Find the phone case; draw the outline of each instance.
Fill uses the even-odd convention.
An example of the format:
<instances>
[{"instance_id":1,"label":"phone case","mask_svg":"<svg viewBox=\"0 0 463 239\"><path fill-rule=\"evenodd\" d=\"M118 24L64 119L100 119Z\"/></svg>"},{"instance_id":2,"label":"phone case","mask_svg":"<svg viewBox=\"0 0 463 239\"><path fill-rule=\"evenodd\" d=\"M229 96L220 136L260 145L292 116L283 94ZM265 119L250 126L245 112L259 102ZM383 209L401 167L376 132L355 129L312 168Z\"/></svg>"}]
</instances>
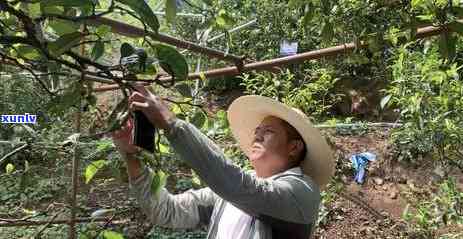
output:
<instances>
[{"instance_id":1,"label":"phone case","mask_svg":"<svg viewBox=\"0 0 463 239\"><path fill-rule=\"evenodd\" d=\"M143 112L139 111L134 111L133 114L134 118L133 137L133 141L134 145L138 146L152 152L154 151L154 144L156 128L155 128L144 114Z\"/></svg>"}]
</instances>

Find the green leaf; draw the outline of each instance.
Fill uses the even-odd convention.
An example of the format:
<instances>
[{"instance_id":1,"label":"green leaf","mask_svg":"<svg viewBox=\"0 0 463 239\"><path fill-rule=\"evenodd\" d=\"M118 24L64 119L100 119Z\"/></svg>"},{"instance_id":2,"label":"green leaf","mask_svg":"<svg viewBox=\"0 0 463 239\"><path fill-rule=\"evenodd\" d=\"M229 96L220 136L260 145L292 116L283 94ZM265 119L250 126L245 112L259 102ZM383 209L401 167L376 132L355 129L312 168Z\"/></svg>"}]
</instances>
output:
<instances>
[{"instance_id":1,"label":"green leaf","mask_svg":"<svg viewBox=\"0 0 463 239\"><path fill-rule=\"evenodd\" d=\"M161 44L157 44L153 47L155 48L156 56L158 58L160 66L176 80L185 80L188 75L188 65L185 58L173 47Z\"/></svg>"},{"instance_id":2,"label":"green leaf","mask_svg":"<svg viewBox=\"0 0 463 239\"><path fill-rule=\"evenodd\" d=\"M91 162L86 168L84 176L85 178L85 182L87 185L98 171L100 169L106 165L107 161L105 160L99 160L97 161Z\"/></svg>"},{"instance_id":3,"label":"green leaf","mask_svg":"<svg viewBox=\"0 0 463 239\"><path fill-rule=\"evenodd\" d=\"M380 103L381 110L382 109L384 109L386 105L387 105L390 100L392 96L393 95L385 95L387 96L383 97Z\"/></svg>"},{"instance_id":4,"label":"green leaf","mask_svg":"<svg viewBox=\"0 0 463 239\"><path fill-rule=\"evenodd\" d=\"M177 0L166 0L166 18L167 22L172 23L172 24L175 23L175 20L177 12Z\"/></svg>"},{"instance_id":5,"label":"green leaf","mask_svg":"<svg viewBox=\"0 0 463 239\"><path fill-rule=\"evenodd\" d=\"M312 20L314 16L314 10L315 10L314 6L310 5L309 6L309 7L304 16L303 21L305 27L308 27Z\"/></svg>"},{"instance_id":6,"label":"green leaf","mask_svg":"<svg viewBox=\"0 0 463 239\"><path fill-rule=\"evenodd\" d=\"M10 174L14 171L15 167L13 164L9 163L7 164L5 170L6 168L6 173L9 174Z\"/></svg>"},{"instance_id":7,"label":"green leaf","mask_svg":"<svg viewBox=\"0 0 463 239\"><path fill-rule=\"evenodd\" d=\"M102 25L98 27L95 31L95 32L98 36L102 38L106 36L110 31L111 33L112 28L110 26L104 25Z\"/></svg>"},{"instance_id":8,"label":"green leaf","mask_svg":"<svg viewBox=\"0 0 463 239\"><path fill-rule=\"evenodd\" d=\"M117 0L120 2L128 6L139 15L139 16L153 31L157 33L159 29L159 23L157 18L152 10L148 4L143 0Z\"/></svg>"},{"instance_id":9,"label":"green leaf","mask_svg":"<svg viewBox=\"0 0 463 239\"><path fill-rule=\"evenodd\" d=\"M81 39L81 33L79 32L74 32L72 33L66 34L62 36L55 41L54 42L50 42L48 46L48 49L50 53L56 56L59 56L79 43Z\"/></svg>"},{"instance_id":10,"label":"green leaf","mask_svg":"<svg viewBox=\"0 0 463 239\"><path fill-rule=\"evenodd\" d=\"M164 144L159 144L159 152L162 154L167 154L171 151L169 151L169 147Z\"/></svg>"},{"instance_id":11,"label":"green leaf","mask_svg":"<svg viewBox=\"0 0 463 239\"><path fill-rule=\"evenodd\" d=\"M415 9L424 5L425 0L412 0L411 3L412 8Z\"/></svg>"},{"instance_id":12,"label":"green leaf","mask_svg":"<svg viewBox=\"0 0 463 239\"><path fill-rule=\"evenodd\" d=\"M119 233L112 231L107 230L103 231L103 238L106 239L124 239L123 235Z\"/></svg>"},{"instance_id":13,"label":"green leaf","mask_svg":"<svg viewBox=\"0 0 463 239\"><path fill-rule=\"evenodd\" d=\"M191 89L189 84L185 83L178 83L180 84L176 84L175 87L181 95L188 98L192 98L192 94Z\"/></svg>"},{"instance_id":14,"label":"green leaf","mask_svg":"<svg viewBox=\"0 0 463 239\"><path fill-rule=\"evenodd\" d=\"M38 60L41 56L40 52L36 49L33 47L26 45L21 45L16 48L20 56L30 60Z\"/></svg>"},{"instance_id":15,"label":"green leaf","mask_svg":"<svg viewBox=\"0 0 463 239\"><path fill-rule=\"evenodd\" d=\"M441 56L445 59L451 60L455 57L456 51L456 37L453 36L450 31L450 33L443 33L440 35L439 44L439 49Z\"/></svg>"},{"instance_id":16,"label":"green leaf","mask_svg":"<svg viewBox=\"0 0 463 239\"><path fill-rule=\"evenodd\" d=\"M202 0L202 3L203 1L206 5L210 6L214 3L213 2L212 0Z\"/></svg>"},{"instance_id":17,"label":"green leaf","mask_svg":"<svg viewBox=\"0 0 463 239\"><path fill-rule=\"evenodd\" d=\"M128 43L123 43L120 48L121 59L122 57L126 57L131 55L135 52L135 48L133 47Z\"/></svg>"},{"instance_id":18,"label":"green leaf","mask_svg":"<svg viewBox=\"0 0 463 239\"><path fill-rule=\"evenodd\" d=\"M166 184L167 176L163 171L159 170L157 173L153 174L151 188L151 192L153 196L157 198L162 189L165 185Z\"/></svg>"},{"instance_id":19,"label":"green leaf","mask_svg":"<svg viewBox=\"0 0 463 239\"><path fill-rule=\"evenodd\" d=\"M463 17L463 8L461 7L453 7L452 9L453 11L456 15L457 16L460 18Z\"/></svg>"},{"instance_id":20,"label":"green leaf","mask_svg":"<svg viewBox=\"0 0 463 239\"><path fill-rule=\"evenodd\" d=\"M301 7L301 5L305 2L301 0L289 0L288 4L288 8L292 9L296 8Z\"/></svg>"},{"instance_id":21,"label":"green leaf","mask_svg":"<svg viewBox=\"0 0 463 239\"><path fill-rule=\"evenodd\" d=\"M41 14L41 10L40 3L30 3L28 4L29 16L32 18L36 18L40 16Z\"/></svg>"},{"instance_id":22,"label":"green leaf","mask_svg":"<svg viewBox=\"0 0 463 239\"><path fill-rule=\"evenodd\" d=\"M45 0L47 1L43 1L43 3L49 6L55 6L72 7L87 8L93 6L93 4L94 4L92 0L77 0L79 1L73 0Z\"/></svg>"},{"instance_id":23,"label":"green leaf","mask_svg":"<svg viewBox=\"0 0 463 239\"><path fill-rule=\"evenodd\" d=\"M230 28L235 22L233 18L229 16L225 9L221 9L218 14L215 20L216 24L219 28L226 29Z\"/></svg>"},{"instance_id":24,"label":"green leaf","mask_svg":"<svg viewBox=\"0 0 463 239\"><path fill-rule=\"evenodd\" d=\"M194 170L191 170L192 176L193 176L192 181L193 185L197 186L198 187L202 186L201 185L201 181L197 174L196 174Z\"/></svg>"},{"instance_id":25,"label":"green leaf","mask_svg":"<svg viewBox=\"0 0 463 239\"><path fill-rule=\"evenodd\" d=\"M207 117L203 111L201 110L200 110L196 112L191 119L190 122L194 124L196 127L201 128L203 127L207 119Z\"/></svg>"},{"instance_id":26,"label":"green leaf","mask_svg":"<svg viewBox=\"0 0 463 239\"><path fill-rule=\"evenodd\" d=\"M69 21L58 19L54 20L52 20L49 22L49 26L59 35L61 36L67 34L69 34L75 32L80 28L79 24Z\"/></svg>"},{"instance_id":27,"label":"green leaf","mask_svg":"<svg viewBox=\"0 0 463 239\"><path fill-rule=\"evenodd\" d=\"M454 22L450 24L449 23L449 28L453 31L459 33L457 34L463 35L463 23L457 21L455 22Z\"/></svg>"},{"instance_id":28,"label":"green leaf","mask_svg":"<svg viewBox=\"0 0 463 239\"><path fill-rule=\"evenodd\" d=\"M324 26L323 26L321 34L321 38L326 42L330 42L333 39L334 33L333 27L331 23L329 22L325 22Z\"/></svg>"},{"instance_id":29,"label":"green leaf","mask_svg":"<svg viewBox=\"0 0 463 239\"><path fill-rule=\"evenodd\" d=\"M112 147L113 145L112 140L108 139L103 139L98 141L97 140L96 146L97 144L97 150L100 151L104 151Z\"/></svg>"},{"instance_id":30,"label":"green leaf","mask_svg":"<svg viewBox=\"0 0 463 239\"><path fill-rule=\"evenodd\" d=\"M60 6L56 6L47 4L46 1L43 1L40 3L40 7L42 14L55 14L59 15L64 13L64 8Z\"/></svg>"},{"instance_id":31,"label":"green leaf","mask_svg":"<svg viewBox=\"0 0 463 239\"><path fill-rule=\"evenodd\" d=\"M91 54L92 59L96 61L97 60L102 56L104 52L104 48L105 46L103 41L99 41L95 43L93 48Z\"/></svg>"}]
</instances>

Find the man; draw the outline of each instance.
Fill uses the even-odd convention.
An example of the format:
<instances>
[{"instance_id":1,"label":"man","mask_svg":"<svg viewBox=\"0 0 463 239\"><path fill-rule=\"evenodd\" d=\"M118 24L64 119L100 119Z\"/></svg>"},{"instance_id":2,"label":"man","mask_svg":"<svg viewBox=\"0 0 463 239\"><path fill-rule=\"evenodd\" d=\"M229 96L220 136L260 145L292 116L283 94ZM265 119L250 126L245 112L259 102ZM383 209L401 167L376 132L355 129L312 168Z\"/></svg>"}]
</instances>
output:
<instances>
[{"instance_id":1,"label":"man","mask_svg":"<svg viewBox=\"0 0 463 239\"><path fill-rule=\"evenodd\" d=\"M144 167L139 159L140 155L139 149L131 144L130 139L131 125L129 124L113 135L113 140L126 160L131 188L134 192L144 212L154 224L175 228L194 228L204 225L209 225L208 238L232 239L255 238L263 239L272 238L311 238L317 219L320 201L320 191L326 184L334 171L334 161L329 147L326 142L304 114L269 98L257 96L243 96L234 101L228 111L228 117L233 134L248 157L254 169L254 172L246 172L233 164L213 142L192 125L176 118L160 98L152 94L141 86L137 86L137 91L129 97L129 109L134 110L141 110L155 126L164 130L171 145L181 158L191 166L208 187L200 190L192 190L174 196L164 189L154 198L150 190L152 174L151 169Z\"/></svg>"}]
</instances>

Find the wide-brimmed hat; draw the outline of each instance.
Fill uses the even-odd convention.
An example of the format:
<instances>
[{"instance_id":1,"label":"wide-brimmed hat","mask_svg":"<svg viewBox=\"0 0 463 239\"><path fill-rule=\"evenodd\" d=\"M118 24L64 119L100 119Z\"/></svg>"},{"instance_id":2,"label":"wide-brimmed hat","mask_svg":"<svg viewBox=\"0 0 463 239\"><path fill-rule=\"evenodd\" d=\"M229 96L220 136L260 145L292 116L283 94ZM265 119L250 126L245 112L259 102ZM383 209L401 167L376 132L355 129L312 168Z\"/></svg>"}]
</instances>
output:
<instances>
[{"instance_id":1,"label":"wide-brimmed hat","mask_svg":"<svg viewBox=\"0 0 463 239\"><path fill-rule=\"evenodd\" d=\"M334 159L332 151L330 147L318 129L315 128L308 117L300 111L270 98L256 95L249 95L240 97L233 101L228 110L228 118L232 132L242 149L248 156L254 136L255 128L268 116L273 116L284 120L294 127L302 137L305 143L307 148L305 157L300 166L304 174L309 176L323 189L329 181L335 170Z\"/></svg>"}]
</instances>

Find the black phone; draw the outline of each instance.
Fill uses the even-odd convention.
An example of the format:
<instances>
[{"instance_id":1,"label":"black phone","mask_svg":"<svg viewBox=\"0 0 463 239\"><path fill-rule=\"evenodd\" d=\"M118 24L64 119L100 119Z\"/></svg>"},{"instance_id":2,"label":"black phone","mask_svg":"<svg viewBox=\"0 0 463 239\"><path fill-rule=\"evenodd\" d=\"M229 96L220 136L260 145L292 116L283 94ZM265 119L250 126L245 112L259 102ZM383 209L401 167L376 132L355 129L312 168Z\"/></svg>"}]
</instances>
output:
<instances>
[{"instance_id":1,"label":"black phone","mask_svg":"<svg viewBox=\"0 0 463 239\"><path fill-rule=\"evenodd\" d=\"M154 151L154 144L156 129L151 123L142 111L134 111L133 114L134 125L132 134L133 138L133 141L134 145L138 146L152 152Z\"/></svg>"}]
</instances>

